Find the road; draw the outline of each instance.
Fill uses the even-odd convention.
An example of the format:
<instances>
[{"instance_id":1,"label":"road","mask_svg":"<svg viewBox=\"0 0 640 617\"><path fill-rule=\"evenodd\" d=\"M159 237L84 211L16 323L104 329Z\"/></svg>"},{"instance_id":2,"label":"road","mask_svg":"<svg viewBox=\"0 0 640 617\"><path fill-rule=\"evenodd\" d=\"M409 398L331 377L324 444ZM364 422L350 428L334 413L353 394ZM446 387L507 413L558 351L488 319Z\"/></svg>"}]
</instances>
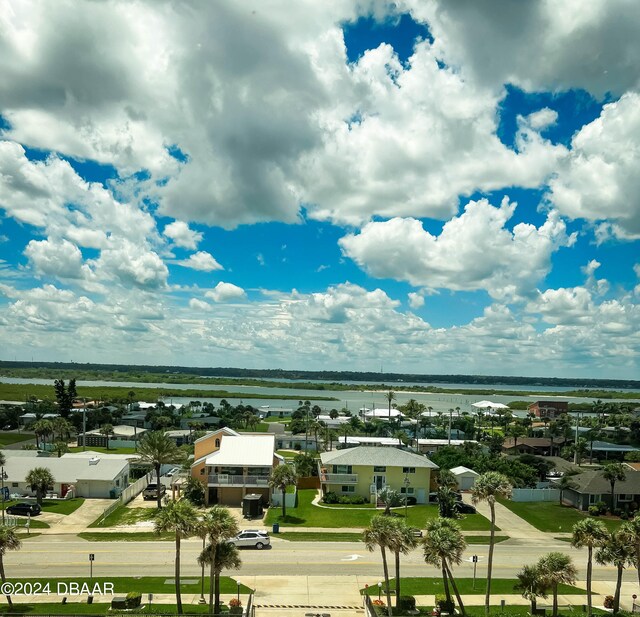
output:
<instances>
[{"instance_id":1,"label":"road","mask_svg":"<svg viewBox=\"0 0 640 617\"><path fill-rule=\"evenodd\" d=\"M88 576L89 569L88 553L95 553L94 576L172 576L174 548L173 542L88 542L71 535L43 536L22 542L22 548L15 552L7 552L4 558L7 574L10 578L31 577L61 577ZM245 549L241 551L242 562L241 575L283 575L330 576L353 575L380 577L382 569L379 552L369 553L361 542L288 542L274 537L272 548L261 551ZM494 577L511 579L524 564L531 564L544 554L554 550L571 554L580 573L578 578L585 578L586 551L571 548L568 543L559 541L545 545L528 544L524 541L511 540L496 546L494 562ZM425 564L420 551L416 550L402 559L403 576L440 576L437 570ZM182 540L182 573L187 576L197 576L201 572L195 560L201 549L201 540ZM474 554L479 555L478 577L484 576L488 546L470 546L465 556L467 560ZM616 572L612 566L595 566L594 580L614 581ZM473 569L469 559L455 569L455 575L462 577L472 577ZM636 575L634 570L625 573L625 580L633 581Z\"/></svg>"}]
</instances>

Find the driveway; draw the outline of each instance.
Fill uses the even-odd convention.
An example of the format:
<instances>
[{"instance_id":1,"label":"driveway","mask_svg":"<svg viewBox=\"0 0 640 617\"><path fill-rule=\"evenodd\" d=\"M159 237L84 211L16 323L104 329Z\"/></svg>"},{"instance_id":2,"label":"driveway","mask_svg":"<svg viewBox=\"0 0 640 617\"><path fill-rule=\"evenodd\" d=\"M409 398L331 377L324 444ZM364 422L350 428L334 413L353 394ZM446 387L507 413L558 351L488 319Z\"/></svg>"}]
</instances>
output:
<instances>
[{"instance_id":1,"label":"driveway","mask_svg":"<svg viewBox=\"0 0 640 617\"><path fill-rule=\"evenodd\" d=\"M69 515L65 515L46 513L41 514L38 518L48 523L52 526L48 529L38 529L38 532L51 535L56 534L75 534L85 530L113 501L109 499L86 499L79 508ZM50 517L57 517L56 521L51 520Z\"/></svg>"}]
</instances>

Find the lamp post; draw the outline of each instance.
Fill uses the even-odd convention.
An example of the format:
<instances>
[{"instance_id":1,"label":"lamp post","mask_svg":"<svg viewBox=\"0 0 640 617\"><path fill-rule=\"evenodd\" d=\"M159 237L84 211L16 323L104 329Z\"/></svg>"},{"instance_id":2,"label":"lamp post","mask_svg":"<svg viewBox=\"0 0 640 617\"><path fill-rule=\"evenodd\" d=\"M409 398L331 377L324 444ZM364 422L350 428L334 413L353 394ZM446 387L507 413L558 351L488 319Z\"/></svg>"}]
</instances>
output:
<instances>
[{"instance_id":1,"label":"lamp post","mask_svg":"<svg viewBox=\"0 0 640 617\"><path fill-rule=\"evenodd\" d=\"M237 585L237 598L238 604L239 606L240 598L240 588L241 584L239 580L236 581Z\"/></svg>"},{"instance_id":2,"label":"lamp post","mask_svg":"<svg viewBox=\"0 0 640 617\"><path fill-rule=\"evenodd\" d=\"M403 482L405 489L405 524L407 521L407 515L408 495L408 489L410 485L410 481L408 473L407 473L404 478Z\"/></svg>"},{"instance_id":3,"label":"lamp post","mask_svg":"<svg viewBox=\"0 0 640 617\"><path fill-rule=\"evenodd\" d=\"M381 596L382 582L379 582L378 585L379 595L378 600L381 600Z\"/></svg>"},{"instance_id":4,"label":"lamp post","mask_svg":"<svg viewBox=\"0 0 640 617\"><path fill-rule=\"evenodd\" d=\"M5 471L2 465L1 472L1 479L2 501L2 524L5 525L5 487L4 482L8 476Z\"/></svg>"},{"instance_id":5,"label":"lamp post","mask_svg":"<svg viewBox=\"0 0 640 617\"><path fill-rule=\"evenodd\" d=\"M204 596L204 570L205 566L203 561L201 568L201 595L199 600L199 604L203 605L207 603ZM206 534L203 534L202 541L203 539L202 548L203 553L206 546Z\"/></svg>"}]
</instances>

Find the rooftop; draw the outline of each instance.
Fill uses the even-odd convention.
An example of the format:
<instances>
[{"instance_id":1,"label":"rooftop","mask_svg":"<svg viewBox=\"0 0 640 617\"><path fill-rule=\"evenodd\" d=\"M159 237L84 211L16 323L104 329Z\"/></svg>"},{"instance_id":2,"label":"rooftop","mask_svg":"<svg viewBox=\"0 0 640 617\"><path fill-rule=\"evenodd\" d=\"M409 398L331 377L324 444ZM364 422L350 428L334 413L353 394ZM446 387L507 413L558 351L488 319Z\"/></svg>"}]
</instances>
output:
<instances>
[{"instance_id":1,"label":"rooftop","mask_svg":"<svg viewBox=\"0 0 640 617\"><path fill-rule=\"evenodd\" d=\"M206 465L225 466L236 466L240 467L251 466L272 467L275 449L275 436L271 434L243 434L238 436L226 435L221 439L220 449L206 458Z\"/></svg>"},{"instance_id":2,"label":"rooftop","mask_svg":"<svg viewBox=\"0 0 640 617\"><path fill-rule=\"evenodd\" d=\"M603 476L601 470L590 470L574 476L569 477L572 483L572 489L584 494L611 494L611 485ZM615 494L640 494L640 471L628 470L624 481L617 481L615 484Z\"/></svg>"},{"instance_id":3,"label":"rooftop","mask_svg":"<svg viewBox=\"0 0 640 617\"><path fill-rule=\"evenodd\" d=\"M100 454L100 458L65 456L60 458L54 457L8 457L4 466L7 477L6 482L23 482L30 471L36 467L43 467L49 469L54 478L56 483L73 484L81 480L96 480L111 481L121 473L129 464L127 460L120 459L106 458Z\"/></svg>"},{"instance_id":4,"label":"rooftop","mask_svg":"<svg viewBox=\"0 0 640 617\"><path fill-rule=\"evenodd\" d=\"M393 447L358 446L359 447L329 452L320 453L320 457L323 465L333 464L342 465L366 465L395 467L414 467L436 469L439 467L430 460L427 457Z\"/></svg>"}]
</instances>

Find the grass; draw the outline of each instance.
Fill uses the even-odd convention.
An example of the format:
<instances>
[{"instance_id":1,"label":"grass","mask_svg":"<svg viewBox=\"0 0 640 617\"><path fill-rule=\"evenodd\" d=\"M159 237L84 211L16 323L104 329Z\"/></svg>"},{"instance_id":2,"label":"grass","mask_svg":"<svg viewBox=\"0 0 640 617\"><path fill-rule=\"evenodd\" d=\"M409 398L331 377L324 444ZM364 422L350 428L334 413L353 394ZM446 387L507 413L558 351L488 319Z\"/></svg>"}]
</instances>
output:
<instances>
[{"instance_id":1,"label":"grass","mask_svg":"<svg viewBox=\"0 0 640 617\"><path fill-rule=\"evenodd\" d=\"M152 577L97 577L93 576L92 584L98 583L102 587L105 582L113 583L115 595L125 595L129 592L154 593L175 593L175 587L172 576ZM76 582L80 585L91 582L88 577L59 578L41 577L34 577L27 579L6 579L14 583L27 581L34 582L39 581L43 586L48 582L52 591L56 587L58 582L63 583ZM199 594L201 589L200 576L182 576L181 581L181 588L182 594ZM220 576L220 591L224 594L235 594L237 590L237 582L230 577ZM248 587L241 584L240 589L241 593L245 594L253 591ZM208 593L208 576L205 576L205 593ZM197 579L195 583L184 582Z\"/></svg>"},{"instance_id":2,"label":"grass","mask_svg":"<svg viewBox=\"0 0 640 617\"><path fill-rule=\"evenodd\" d=\"M490 540L490 535L474 536L468 535L470 536L465 536L465 541L470 545L488 545ZM496 544L505 541L509 539L509 536L504 536L496 535L494 539Z\"/></svg>"},{"instance_id":3,"label":"grass","mask_svg":"<svg viewBox=\"0 0 640 617\"><path fill-rule=\"evenodd\" d=\"M362 541L362 532L338 532L334 533L312 532L295 532L283 532L278 534L274 534L274 537L282 538L288 541L301 542L312 542L316 541L331 542L358 542Z\"/></svg>"},{"instance_id":4,"label":"grass","mask_svg":"<svg viewBox=\"0 0 640 617\"><path fill-rule=\"evenodd\" d=\"M104 603L94 603L89 605L84 601L64 604L58 603L16 604L12 607L4 605L0 606L0 614L13 615L80 615L105 615L110 614L114 615L125 614L125 612L110 612L110 604ZM177 614L177 609L175 604L170 605L153 603L148 605L145 598L145 608L126 611L126 614L135 615ZM208 615L208 605L199 605L184 605L184 615ZM222 605L221 610L227 610Z\"/></svg>"},{"instance_id":5,"label":"grass","mask_svg":"<svg viewBox=\"0 0 640 617\"><path fill-rule=\"evenodd\" d=\"M85 499L83 498L75 498L71 499L43 500L41 511L66 515L70 514L79 508L84 503ZM9 507L10 505L18 503L20 500L5 501L5 507ZM32 524L34 522L32 518Z\"/></svg>"},{"instance_id":6,"label":"grass","mask_svg":"<svg viewBox=\"0 0 640 617\"><path fill-rule=\"evenodd\" d=\"M107 447L91 446L87 446L86 449L92 451L108 454L136 454L137 450L133 447L117 447L119 448L110 447L107 451ZM69 452L82 452L84 447L80 446L75 446L69 448Z\"/></svg>"},{"instance_id":7,"label":"grass","mask_svg":"<svg viewBox=\"0 0 640 617\"><path fill-rule=\"evenodd\" d=\"M491 605L490 617L530 617L530 607L523 605L508 607L504 609L499 605ZM465 612L470 617L485 617L485 611L484 606L469 606L465 605ZM584 617L585 613L578 606L574 606L572 610L558 610L559 617ZM417 607L418 615L432 615L433 605L428 606ZM376 615L383 617L387 617L387 607L376 607ZM610 615L610 612L594 608L593 615ZM405 615L408 613L399 612L394 608L392 608L392 615ZM539 601L538 605L543 606Z\"/></svg>"},{"instance_id":8,"label":"grass","mask_svg":"<svg viewBox=\"0 0 640 617\"><path fill-rule=\"evenodd\" d=\"M129 508L124 505L118 507L105 518L101 520L99 518L88 526L90 528L96 528L115 527L125 525L134 525L139 522L143 521L152 520L155 516L157 511L156 508Z\"/></svg>"},{"instance_id":9,"label":"grass","mask_svg":"<svg viewBox=\"0 0 640 617\"><path fill-rule=\"evenodd\" d=\"M277 450L276 453L286 459L293 459L298 453L297 451L287 450Z\"/></svg>"},{"instance_id":10,"label":"grass","mask_svg":"<svg viewBox=\"0 0 640 617\"><path fill-rule=\"evenodd\" d=\"M167 533L157 534L153 532L81 532L76 535L81 538L90 541L115 542L124 541L175 541L175 534L171 533Z\"/></svg>"},{"instance_id":11,"label":"grass","mask_svg":"<svg viewBox=\"0 0 640 617\"><path fill-rule=\"evenodd\" d=\"M427 595L444 594L442 578L419 577L401 578L401 595ZM483 577L477 579L474 587L472 578L460 578L456 577L455 580L461 595L484 594L486 589L486 581ZM492 594L521 594L515 589L518 579L501 579L492 578L491 589ZM569 585L559 585L558 590L559 595L569 595L584 594L585 590ZM373 583L367 588L360 590L361 594L378 595L377 583ZM394 579L390 579L390 589L395 590ZM382 591L384 595L384 584Z\"/></svg>"},{"instance_id":12,"label":"grass","mask_svg":"<svg viewBox=\"0 0 640 617\"><path fill-rule=\"evenodd\" d=\"M31 517L30 524L30 529L43 529L50 528L49 524L43 521L38 520L34 517ZM15 516L18 522L17 529L25 529L26 534L26 525L28 518L25 516Z\"/></svg>"},{"instance_id":13,"label":"grass","mask_svg":"<svg viewBox=\"0 0 640 617\"><path fill-rule=\"evenodd\" d=\"M500 503L532 525L539 530L545 532L571 532L573 525L589 516L574 508L560 505L554 502L516 502L500 499ZM598 517L607 527L611 531L615 530L621 525L622 521L617 519L609 519L605 517Z\"/></svg>"},{"instance_id":14,"label":"grass","mask_svg":"<svg viewBox=\"0 0 640 617\"><path fill-rule=\"evenodd\" d=\"M316 489L303 489L298 491L298 506L294 508L287 508L287 516L283 518L280 508L270 508L265 519L265 524L270 525L277 522L284 526L291 527L359 528L364 528L368 525L373 515L383 512L369 508L362 508L352 509L340 508L338 513L338 508L321 508L313 505L312 501L316 494ZM438 508L434 505L420 505L409 507L407 511L407 521L410 526L423 528L427 520L435 519L438 515ZM464 516L458 522L463 530L472 531L488 531L490 527L489 520L478 514ZM394 515L404 519L404 508L394 509Z\"/></svg>"},{"instance_id":15,"label":"grass","mask_svg":"<svg viewBox=\"0 0 640 617\"><path fill-rule=\"evenodd\" d=\"M0 446L8 445L34 439L35 435L31 433L22 433L4 432L0 432Z\"/></svg>"}]
</instances>

